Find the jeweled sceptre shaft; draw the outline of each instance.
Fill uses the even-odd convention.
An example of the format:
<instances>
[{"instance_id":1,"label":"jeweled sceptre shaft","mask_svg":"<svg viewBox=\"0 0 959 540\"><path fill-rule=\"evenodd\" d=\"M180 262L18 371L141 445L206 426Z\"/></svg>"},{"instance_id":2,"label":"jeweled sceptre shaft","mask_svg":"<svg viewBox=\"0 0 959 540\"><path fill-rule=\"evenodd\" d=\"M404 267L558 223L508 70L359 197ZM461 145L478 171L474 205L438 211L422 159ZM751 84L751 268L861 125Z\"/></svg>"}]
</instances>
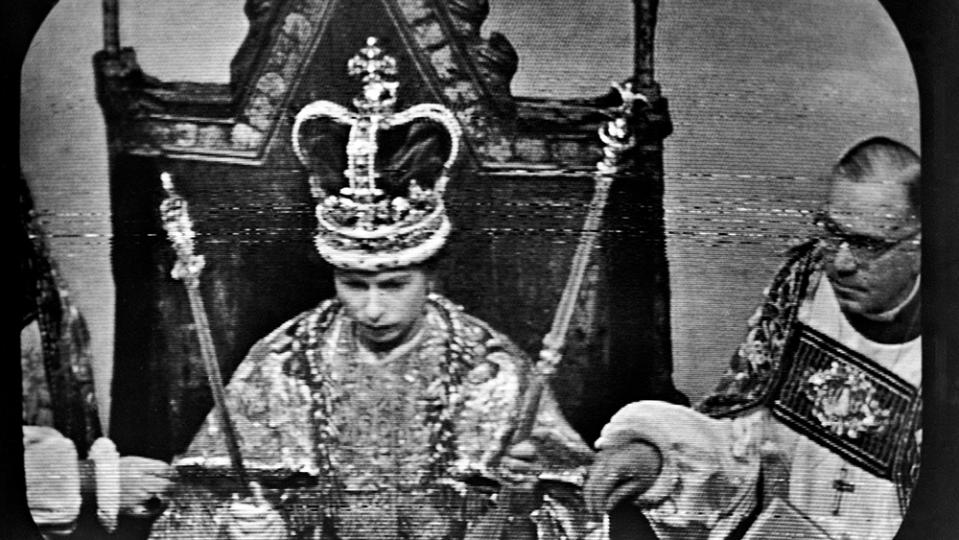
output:
<instances>
[{"instance_id":1,"label":"jeweled sceptre shaft","mask_svg":"<svg viewBox=\"0 0 959 540\"><path fill-rule=\"evenodd\" d=\"M632 82L621 84L614 83L613 87L619 92L622 102L620 106L611 110L611 119L599 128L599 136L604 145L603 150L604 158L597 163L594 175L594 189L571 265L570 271L549 332L544 336L538 360L535 365L536 374L530 388L522 422L513 440L519 442L529 437L536 419L543 390L548 384L561 360L567 334L588 264L599 233L600 224L611 184L622 171L621 156L635 145L635 138L629 127L628 122L635 101L649 102L644 95L633 91Z\"/></svg>"},{"instance_id":2,"label":"jeweled sceptre shaft","mask_svg":"<svg viewBox=\"0 0 959 540\"><path fill-rule=\"evenodd\" d=\"M171 175L165 172L161 176L162 185L167 194L160 207L163 226L178 258L171 272L172 277L183 282L187 292L192 315L196 326L201 353L219 422L219 428L225 437L231 464L244 491L248 489L247 477L237 439L225 400L225 390L204 302L199 289L201 273L205 265L205 257L194 253L195 230L189 214L187 201L175 192Z\"/></svg>"}]
</instances>

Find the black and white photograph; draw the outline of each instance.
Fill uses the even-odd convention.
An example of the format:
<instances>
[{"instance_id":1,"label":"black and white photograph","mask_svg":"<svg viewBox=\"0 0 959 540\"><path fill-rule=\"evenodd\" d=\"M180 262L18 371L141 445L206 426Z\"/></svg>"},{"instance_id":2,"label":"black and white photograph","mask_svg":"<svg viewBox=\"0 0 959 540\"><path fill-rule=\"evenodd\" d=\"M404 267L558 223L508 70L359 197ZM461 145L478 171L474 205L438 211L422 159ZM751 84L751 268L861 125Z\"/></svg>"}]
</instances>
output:
<instances>
[{"instance_id":1,"label":"black and white photograph","mask_svg":"<svg viewBox=\"0 0 959 540\"><path fill-rule=\"evenodd\" d=\"M16 186L16 318L20 357L6 387L3 499L11 539L610 540L836 540L949 539L959 527L959 331L959 237L958 5L948 0L617 0L606 2L557 0L46 0L14 3L3 18L12 74L9 181Z\"/></svg>"}]
</instances>

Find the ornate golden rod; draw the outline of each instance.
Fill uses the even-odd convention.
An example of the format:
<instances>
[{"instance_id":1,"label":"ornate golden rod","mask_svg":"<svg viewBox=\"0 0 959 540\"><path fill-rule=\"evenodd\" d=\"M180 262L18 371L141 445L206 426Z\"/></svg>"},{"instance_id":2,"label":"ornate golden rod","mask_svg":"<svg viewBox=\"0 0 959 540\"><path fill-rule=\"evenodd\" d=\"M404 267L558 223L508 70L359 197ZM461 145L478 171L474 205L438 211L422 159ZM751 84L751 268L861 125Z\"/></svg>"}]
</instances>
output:
<instances>
[{"instance_id":1,"label":"ornate golden rod","mask_svg":"<svg viewBox=\"0 0 959 540\"><path fill-rule=\"evenodd\" d=\"M232 467L236 474L242 489L246 491L249 487L246 473L236 435L226 404L224 384L212 336L204 302L199 290L200 278L205 262L203 255L196 255L194 251L195 230L189 214L187 202L175 191L171 175L165 171L161 175L162 185L167 194L160 207L164 228L178 258L171 272L172 277L183 282L187 292L192 314L197 330L201 353L219 422L220 430L225 436Z\"/></svg>"},{"instance_id":2,"label":"ornate golden rod","mask_svg":"<svg viewBox=\"0 0 959 540\"><path fill-rule=\"evenodd\" d=\"M543 345L535 366L536 375L533 379L526 400L522 421L513 439L517 443L529 437L536 419L543 390L548 384L561 360L569 327L593 249L600 231L601 221L611 184L624 171L621 165L621 156L635 146L636 140L628 124L635 101L649 102L643 94L634 91L632 81L621 84L614 83L613 87L620 95L623 104L609 111L611 119L601 126L598 134L604 145L604 158L597 163L594 175L594 189L571 265L570 271L549 332L543 337Z\"/></svg>"}]
</instances>

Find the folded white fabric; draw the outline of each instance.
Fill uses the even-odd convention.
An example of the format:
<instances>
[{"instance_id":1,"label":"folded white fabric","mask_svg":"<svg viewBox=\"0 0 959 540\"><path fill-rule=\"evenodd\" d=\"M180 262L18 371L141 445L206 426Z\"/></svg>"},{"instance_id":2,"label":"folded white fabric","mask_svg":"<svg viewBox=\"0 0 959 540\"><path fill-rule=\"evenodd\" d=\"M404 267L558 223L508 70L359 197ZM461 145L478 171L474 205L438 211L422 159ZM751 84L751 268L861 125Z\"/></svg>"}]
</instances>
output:
<instances>
[{"instance_id":1,"label":"folded white fabric","mask_svg":"<svg viewBox=\"0 0 959 540\"><path fill-rule=\"evenodd\" d=\"M759 419L748 417L735 420L711 418L689 408L659 401L641 401L628 405L615 414L602 431L595 447L601 450L640 441L651 444L659 450L663 460L660 474L653 486L640 496L638 503L645 508L654 527L665 526L681 530L697 524L709 529L716 529L719 522L751 509L755 501L750 497L759 472L758 446L749 425Z\"/></svg>"}]
</instances>

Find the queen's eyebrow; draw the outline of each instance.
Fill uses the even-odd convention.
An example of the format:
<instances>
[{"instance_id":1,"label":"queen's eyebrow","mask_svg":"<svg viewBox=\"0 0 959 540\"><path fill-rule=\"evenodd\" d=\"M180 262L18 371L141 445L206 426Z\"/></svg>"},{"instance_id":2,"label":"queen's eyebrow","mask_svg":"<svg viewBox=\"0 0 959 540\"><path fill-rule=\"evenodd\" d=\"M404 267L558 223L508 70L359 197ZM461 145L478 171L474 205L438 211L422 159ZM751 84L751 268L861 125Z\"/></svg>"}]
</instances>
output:
<instances>
[{"instance_id":1,"label":"queen's eyebrow","mask_svg":"<svg viewBox=\"0 0 959 540\"><path fill-rule=\"evenodd\" d=\"M398 274L387 275L376 281L383 283L388 282L403 281L407 281L411 279L411 275L408 273L396 273Z\"/></svg>"}]
</instances>

